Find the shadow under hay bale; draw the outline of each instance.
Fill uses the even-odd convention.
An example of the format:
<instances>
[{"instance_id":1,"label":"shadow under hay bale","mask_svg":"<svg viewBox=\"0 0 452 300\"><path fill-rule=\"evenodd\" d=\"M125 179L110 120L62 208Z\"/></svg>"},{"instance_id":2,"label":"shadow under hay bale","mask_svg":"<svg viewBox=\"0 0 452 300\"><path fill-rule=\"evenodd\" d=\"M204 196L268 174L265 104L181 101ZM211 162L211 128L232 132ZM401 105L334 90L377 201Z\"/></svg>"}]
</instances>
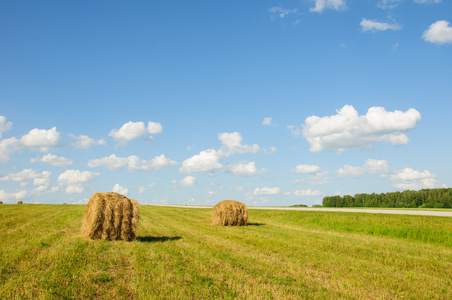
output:
<instances>
[{"instance_id":1,"label":"shadow under hay bale","mask_svg":"<svg viewBox=\"0 0 452 300\"><path fill-rule=\"evenodd\" d=\"M212 211L212 224L219 226L246 226L248 221L248 213L247 208L245 204L234 200L223 200L215 205Z\"/></svg>"},{"instance_id":2,"label":"shadow under hay bale","mask_svg":"<svg viewBox=\"0 0 452 300\"><path fill-rule=\"evenodd\" d=\"M82 235L92 239L115 240L120 240L131 241L136 238L139 215L139 205L137 201L129 199L122 195L112 192L105 192L103 193L95 193L90 199L85 212L82 227Z\"/></svg>"},{"instance_id":3,"label":"shadow under hay bale","mask_svg":"<svg viewBox=\"0 0 452 300\"><path fill-rule=\"evenodd\" d=\"M23 204L23 201L18 201L17 204Z\"/></svg>"}]
</instances>

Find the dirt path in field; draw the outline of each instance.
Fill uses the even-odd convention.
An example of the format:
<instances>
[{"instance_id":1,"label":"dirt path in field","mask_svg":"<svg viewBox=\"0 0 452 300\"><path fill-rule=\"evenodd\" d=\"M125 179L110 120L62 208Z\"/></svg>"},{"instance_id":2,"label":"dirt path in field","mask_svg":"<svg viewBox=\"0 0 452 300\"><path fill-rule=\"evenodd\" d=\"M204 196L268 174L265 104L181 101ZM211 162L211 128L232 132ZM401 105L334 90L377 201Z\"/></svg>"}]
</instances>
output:
<instances>
[{"instance_id":1,"label":"dirt path in field","mask_svg":"<svg viewBox=\"0 0 452 300\"><path fill-rule=\"evenodd\" d=\"M417 215L431 216L435 216L452 217L452 211L432 211L410 210L402 210L380 209L370 209L347 208L317 208L279 207L256 207L248 206L248 209L256 209L279 210L284 210L307 211L320 211L343 212L370 213L391 214ZM211 206L201 206L179 205L158 205L161 206L173 207L188 208L214 208Z\"/></svg>"}]
</instances>

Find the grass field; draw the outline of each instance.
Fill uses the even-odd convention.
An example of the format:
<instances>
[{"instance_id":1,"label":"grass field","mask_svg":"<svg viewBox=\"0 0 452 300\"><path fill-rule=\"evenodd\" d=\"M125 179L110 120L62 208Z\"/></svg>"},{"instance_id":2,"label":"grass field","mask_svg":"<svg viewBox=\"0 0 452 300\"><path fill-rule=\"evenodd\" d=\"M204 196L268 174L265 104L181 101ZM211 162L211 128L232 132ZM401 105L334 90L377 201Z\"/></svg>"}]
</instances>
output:
<instances>
[{"instance_id":1,"label":"grass field","mask_svg":"<svg viewBox=\"0 0 452 300\"><path fill-rule=\"evenodd\" d=\"M73 205L25 205L0 205L0 299L234 299L452 299L452 218L420 216L303 211L249 210L250 225L246 227L214 227L209 224L210 209L141 206L138 239L132 242L89 240L79 237L79 231L85 206Z\"/></svg>"}]
</instances>

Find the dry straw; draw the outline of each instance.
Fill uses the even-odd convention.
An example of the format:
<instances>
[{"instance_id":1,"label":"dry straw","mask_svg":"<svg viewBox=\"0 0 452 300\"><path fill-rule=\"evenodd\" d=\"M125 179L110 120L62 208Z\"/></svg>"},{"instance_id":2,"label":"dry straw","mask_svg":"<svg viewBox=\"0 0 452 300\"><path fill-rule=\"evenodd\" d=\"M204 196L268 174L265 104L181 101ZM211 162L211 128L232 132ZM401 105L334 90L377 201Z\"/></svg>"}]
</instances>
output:
<instances>
[{"instance_id":1,"label":"dry straw","mask_svg":"<svg viewBox=\"0 0 452 300\"><path fill-rule=\"evenodd\" d=\"M246 226L248 221L248 213L247 208L245 204L234 200L224 200L217 203L214 207L212 211L212 224L219 226Z\"/></svg>"},{"instance_id":2,"label":"dry straw","mask_svg":"<svg viewBox=\"0 0 452 300\"><path fill-rule=\"evenodd\" d=\"M23 202L22 201L18 201L17 204L23 204Z\"/></svg>"},{"instance_id":3,"label":"dry straw","mask_svg":"<svg viewBox=\"0 0 452 300\"><path fill-rule=\"evenodd\" d=\"M103 193L96 193L91 197L85 212L82 227L82 235L92 239L115 240L120 240L131 241L136 238L139 215L139 205L137 201L129 199L121 194L105 192Z\"/></svg>"}]
</instances>

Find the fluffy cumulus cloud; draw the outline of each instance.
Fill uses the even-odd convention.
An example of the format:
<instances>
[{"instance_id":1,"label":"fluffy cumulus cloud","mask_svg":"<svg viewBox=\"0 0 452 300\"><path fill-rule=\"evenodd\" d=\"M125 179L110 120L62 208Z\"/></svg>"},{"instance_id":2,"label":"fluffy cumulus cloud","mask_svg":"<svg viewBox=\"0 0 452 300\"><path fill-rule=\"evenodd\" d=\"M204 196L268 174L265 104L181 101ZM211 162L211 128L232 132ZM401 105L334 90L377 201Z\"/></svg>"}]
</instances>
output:
<instances>
[{"instance_id":1,"label":"fluffy cumulus cloud","mask_svg":"<svg viewBox=\"0 0 452 300\"><path fill-rule=\"evenodd\" d=\"M115 184L112 189L112 193L113 192L126 196L128 193L128 188L124 187L119 184Z\"/></svg>"},{"instance_id":2,"label":"fluffy cumulus cloud","mask_svg":"<svg viewBox=\"0 0 452 300\"><path fill-rule=\"evenodd\" d=\"M267 171L263 168L259 170L256 166L256 162L241 163L243 162L232 165L230 168L230 170L233 175L246 176L252 176L264 173Z\"/></svg>"},{"instance_id":3,"label":"fluffy cumulus cloud","mask_svg":"<svg viewBox=\"0 0 452 300\"><path fill-rule=\"evenodd\" d=\"M302 197L319 196L323 194L320 192L321 191L308 189L306 190L296 190L294 193L295 196L298 197Z\"/></svg>"},{"instance_id":4,"label":"fluffy cumulus cloud","mask_svg":"<svg viewBox=\"0 0 452 300\"><path fill-rule=\"evenodd\" d=\"M223 165L219 162L220 158L219 154L216 150L212 149L208 149L200 152L200 153L189 158L183 161L182 166L180 169L180 173L189 173L202 172L206 171L209 172L218 169L223 168Z\"/></svg>"},{"instance_id":5,"label":"fluffy cumulus cloud","mask_svg":"<svg viewBox=\"0 0 452 300\"><path fill-rule=\"evenodd\" d=\"M278 187L268 188L270 187L264 187L262 188L255 188L254 192L252 193L255 195L279 195L280 193L280 188Z\"/></svg>"},{"instance_id":6,"label":"fluffy cumulus cloud","mask_svg":"<svg viewBox=\"0 0 452 300\"><path fill-rule=\"evenodd\" d=\"M416 109L411 108L405 112L396 110L393 112L386 111L383 107L371 107L365 115L359 116L357 111L349 104L338 110L336 115L323 117L313 116L307 117L303 126L303 134L309 143L311 152L319 152L325 149L341 152L353 148L372 148L373 143L386 142L393 145L404 145L409 143L408 137L402 132L415 128L417 122L421 121L421 115Z\"/></svg>"},{"instance_id":7,"label":"fluffy cumulus cloud","mask_svg":"<svg viewBox=\"0 0 452 300\"><path fill-rule=\"evenodd\" d=\"M346 8L346 4L345 0L312 0L315 2L315 6L309 10L312 12L321 12L325 9L327 9L342 10Z\"/></svg>"},{"instance_id":8,"label":"fluffy cumulus cloud","mask_svg":"<svg viewBox=\"0 0 452 300\"><path fill-rule=\"evenodd\" d=\"M338 176L343 177L360 177L366 174L376 174L378 173L386 176L386 174L390 172L389 162L385 160L368 159L363 166L357 167L346 165L342 168L338 169L337 172Z\"/></svg>"},{"instance_id":9,"label":"fluffy cumulus cloud","mask_svg":"<svg viewBox=\"0 0 452 300\"><path fill-rule=\"evenodd\" d=\"M423 39L428 42L442 45L440 44L452 43L452 27L449 26L449 22L447 21L442 20L434 23L423 33Z\"/></svg>"},{"instance_id":10,"label":"fluffy cumulus cloud","mask_svg":"<svg viewBox=\"0 0 452 300\"><path fill-rule=\"evenodd\" d=\"M254 154L260 152L260 147L256 144L251 146L242 144L243 138L239 132L235 132L231 133L222 133L218 134L218 139L222 142L223 146L219 151L220 155L227 157L233 154L239 154L250 153Z\"/></svg>"},{"instance_id":11,"label":"fluffy cumulus cloud","mask_svg":"<svg viewBox=\"0 0 452 300\"><path fill-rule=\"evenodd\" d=\"M12 137L12 138L0 140L0 163L2 163L10 161L10 159L11 155L19 149L20 149L20 141L14 137Z\"/></svg>"},{"instance_id":12,"label":"fluffy cumulus cloud","mask_svg":"<svg viewBox=\"0 0 452 300\"><path fill-rule=\"evenodd\" d=\"M394 173L391 177L392 182L394 187L401 190L418 190L426 188L436 188L440 186L437 180L437 175L425 169L423 172L409 168L405 168Z\"/></svg>"},{"instance_id":13,"label":"fluffy cumulus cloud","mask_svg":"<svg viewBox=\"0 0 452 300\"><path fill-rule=\"evenodd\" d=\"M37 186L38 185L48 185L50 180L51 174L52 173L48 171L44 171L40 173L35 171L31 169L25 169L21 171L16 173L10 173L6 176L2 177L0 177L0 181L5 181L20 182L23 187L27 184L27 181L33 180L33 185Z\"/></svg>"},{"instance_id":14,"label":"fluffy cumulus cloud","mask_svg":"<svg viewBox=\"0 0 452 300\"><path fill-rule=\"evenodd\" d=\"M296 173L306 174L319 172L321 170L319 166L315 165L300 164L302 165L297 165L295 170L293 171Z\"/></svg>"},{"instance_id":15,"label":"fluffy cumulus cloud","mask_svg":"<svg viewBox=\"0 0 452 300\"><path fill-rule=\"evenodd\" d=\"M76 140L72 145L74 148L81 149L86 149L90 148L94 146L101 145L105 145L106 143L104 140L100 139L101 140L96 140L89 137L85 135L81 135L77 136L72 134L69 134L69 136Z\"/></svg>"},{"instance_id":16,"label":"fluffy cumulus cloud","mask_svg":"<svg viewBox=\"0 0 452 300\"><path fill-rule=\"evenodd\" d=\"M169 159L163 154L157 156L153 159L149 160L145 160L141 159L137 156L133 155L126 158L124 157L119 157L114 154L99 159L95 159L88 161L88 167L103 167L111 170L115 170L122 167L127 167L129 171L156 171L164 169L172 165L178 164L177 162Z\"/></svg>"},{"instance_id":17,"label":"fluffy cumulus cloud","mask_svg":"<svg viewBox=\"0 0 452 300\"><path fill-rule=\"evenodd\" d=\"M130 121L126 123L122 125L122 126L119 130L113 129L108 135L115 139L117 141L123 143L139 137L146 134L147 133L144 122L134 122Z\"/></svg>"},{"instance_id":18,"label":"fluffy cumulus cloud","mask_svg":"<svg viewBox=\"0 0 452 300\"><path fill-rule=\"evenodd\" d=\"M26 190L22 190L15 192L10 193L6 192L2 189L0 189L0 200L3 201L9 201L20 200L24 198L28 195L28 192Z\"/></svg>"},{"instance_id":19,"label":"fluffy cumulus cloud","mask_svg":"<svg viewBox=\"0 0 452 300\"><path fill-rule=\"evenodd\" d=\"M373 31L371 32L380 31L384 31L389 30L396 31L401 29L400 25L396 23L391 23L393 24L369 20L363 18L360 24L362 31Z\"/></svg>"},{"instance_id":20,"label":"fluffy cumulus cloud","mask_svg":"<svg viewBox=\"0 0 452 300\"><path fill-rule=\"evenodd\" d=\"M58 180L59 185L66 186L66 193L70 194L73 193L82 193L85 189L82 184L93 180L101 174L97 173L93 173L89 171L67 170L59 175Z\"/></svg>"},{"instance_id":21,"label":"fluffy cumulus cloud","mask_svg":"<svg viewBox=\"0 0 452 300\"><path fill-rule=\"evenodd\" d=\"M12 123L6 121L6 117L2 116L0 116L0 138L2 138L3 131L4 132L10 130L12 127Z\"/></svg>"},{"instance_id":22,"label":"fluffy cumulus cloud","mask_svg":"<svg viewBox=\"0 0 452 300\"><path fill-rule=\"evenodd\" d=\"M179 182L179 186L180 185L185 187L192 186L195 184L196 180L197 179L193 176L188 176L184 178Z\"/></svg>"},{"instance_id":23,"label":"fluffy cumulus cloud","mask_svg":"<svg viewBox=\"0 0 452 300\"><path fill-rule=\"evenodd\" d=\"M33 129L27 134L21 137L20 142L22 146L27 147L33 149L38 149L42 152L48 152L50 148L58 146L58 143L60 139L60 133L56 131L56 126L48 130L42 129L36 129L38 128Z\"/></svg>"},{"instance_id":24,"label":"fluffy cumulus cloud","mask_svg":"<svg viewBox=\"0 0 452 300\"><path fill-rule=\"evenodd\" d=\"M55 155L51 154L47 154L41 157L33 158L29 161L32 163L47 163L52 166L64 167L68 167L72 165L73 161L68 159L64 157L59 157Z\"/></svg>"},{"instance_id":25,"label":"fluffy cumulus cloud","mask_svg":"<svg viewBox=\"0 0 452 300\"><path fill-rule=\"evenodd\" d=\"M163 132L163 128L161 124L160 123L156 123L151 121L151 122L148 123L148 125L147 129L149 134L156 134L161 133Z\"/></svg>"}]
</instances>

